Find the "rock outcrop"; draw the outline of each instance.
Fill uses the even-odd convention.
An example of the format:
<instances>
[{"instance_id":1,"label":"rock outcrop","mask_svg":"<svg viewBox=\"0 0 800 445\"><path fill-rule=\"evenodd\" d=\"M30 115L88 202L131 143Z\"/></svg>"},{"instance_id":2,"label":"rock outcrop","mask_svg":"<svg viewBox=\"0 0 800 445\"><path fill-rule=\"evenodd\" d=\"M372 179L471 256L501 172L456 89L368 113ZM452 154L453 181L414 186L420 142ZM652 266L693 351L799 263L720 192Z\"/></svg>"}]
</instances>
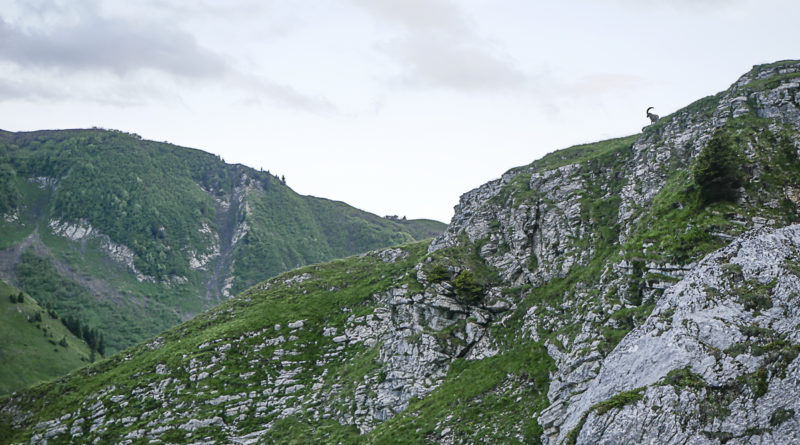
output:
<instances>
[{"instance_id":1,"label":"rock outcrop","mask_svg":"<svg viewBox=\"0 0 800 445\"><path fill-rule=\"evenodd\" d=\"M715 443L717 439L727 439L727 443L791 443L800 436L800 421L793 413L800 413L800 361L795 360L800 350L800 269L797 261L800 256L800 224L781 229L762 229L749 233L701 261L685 278L669 289L659 301L647 321L630 333L603 362L597 374L587 386L587 390L578 396L559 414L563 419L559 436L550 438L553 443L563 442L568 432L573 431L578 443ZM551 408L541 416L552 420L555 409ZM626 401L619 394L637 394ZM604 403L612 408L598 409Z\"/></svg>"},{"instance_id":2,"label":"rock outcrop","mask_svg":"<svg viewBox=\"0 0 800 445\"><path fill-rule=\"evenodd\" d=\"M535 340L544 340L559 370L551 377L549 398L552 406L539 419L552 443L560 443L587 407L585 400L604 366L604 330L620 327L616 316L641 304L661 302L661 295L696 267L697 258L675 259L659 249L657 236L638 244L643 230L658 224L653 215L654 200L675 191L664 189L692 181L688 169L715 133L734 130L746 140L744 151L753 174L751 181L758 183L771 162L758 140L782 134L795 153L800 153L800 62L758 67L741 78L727 91L700 101L646 129L641 137L631 140L630 150L618 150L604 160L590 159L575 163L548 157L526 168L513 169L502 177L463 195L447 232L431 244L430 251L459 244L465 235L471 242L484 242L479 254L498 270L505 286L540 285L571 276L580 276L588 266L600 267L600 273L590 275L590 280L574 279L568 299L555 305L539 304L528 309L524 330ZM726 223L706 232L719 245L727 244L747 230L768 226L777 227L797 219L798 204L789 198L788 213L772 212L768 215L762 209L781 197L764 198L764 189L752 186L741 191L737 209L732 208ZM603 246L597 232L612 225L616 242ZM758 120L759 134L753 136L741 129ZM608 202L606 216L591 207L591 202ZM601 258L603 248L617 249L619 253ZM793 190L794 184L783 184L787 199ZM562 316L564 310L573 312L568 320ZM601 436L588 436L587 444ZM691 224L674 230L691 230ZM626 443L611 439L606 443Z\"/></svg>"},{"instance_id":3,"label":"rock outcrop","mask_svg":"<svg viewBox=\"0 0 800 445\"><path fill-rule=\"evenodd\" d=\"M800 328L800 210L796 196L800 174L800 62L783 62L754 68L727 91L699 101L646 128L643 134L562 150L462 195L448 231L429 244L405 245L338 262L303 268L259 285L152 342L86 371L87 385L70 380L42 388L42 394L20 393L0 402L0 417L25 432L15 437L36 443L63 441L73 431L86 440L258 443L267 441L465 443L790 443L799 437ZM725 200L708 200L692 170L712 139L724 136L733 141L724 149L741 152L739 169L750 180ZM41 414L35 403L58 392L57 384L81 393L83 401ZM108 382L102 377L113 371L131 377L131 382Z\"/></svg>"}]
</instances>

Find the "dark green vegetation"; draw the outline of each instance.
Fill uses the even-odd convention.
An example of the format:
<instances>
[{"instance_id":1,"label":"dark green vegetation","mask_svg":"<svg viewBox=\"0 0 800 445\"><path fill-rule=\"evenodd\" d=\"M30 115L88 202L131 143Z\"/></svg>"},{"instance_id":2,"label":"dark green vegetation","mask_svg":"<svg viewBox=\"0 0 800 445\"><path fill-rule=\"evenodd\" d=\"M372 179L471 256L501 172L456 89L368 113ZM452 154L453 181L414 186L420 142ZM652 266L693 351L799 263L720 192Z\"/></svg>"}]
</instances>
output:
<instances>
[{"instance_id":1,"label":"dark green vegetation","mask_svg":"<svg viewBox=\"0 0 800 445\"><path fill-rule=\"evenodd\" d=\"M432 253L429 261L424 268L425 273L429 275L429 280L433 282L451 281L459 292L460 297L468 299L475 298L485 290L493 286L500 284L500 280L495 269L487 264L479 253L482 246L487 242L486 238L473 243L465 236L460 236L459 245L438 250Z\"/></svg>"},{"instance_id":2,"label":"dark green vegetation","mask_svg":"<svg viewBox=\"0 0 800 445\"><path fill-rule=\"evenodd\" d=\"M345 348L341 356L325 364L317 361L336 346L332 339L319 335L323 327L336 327L342 332L348 318L370 314L374 309L375 295L391 288L421 286L408 272L426 256L427 242L401 246L407 256L394 263L383 262L378 255L366 255L298 269L255 287L184 324L164 332L156 341L134 347L75 372L52 383L33 388L14 399L45 417L75 409L103 388L114 387L101 396L108 408L107 415L144 415L131 425L117 425L99 434L101 441L114 441L172 409L153 399L131 397L135 389L156 383L164 377L151 371L162 364L186 389L166 392L170 403L183 401L187 411L197 408L193 418L225 417L225 406L207 402L223 395L234 395L252 390L252 382L269 381L287 367L303 364L302 371L293 378L306 387L295 394L330 394L335 401L350 395L358 383L370 375L380 379L383 366L375 350L358 345ZM537 442L542 432L534 414L547 406L547 383L554 364L541 344L528 341L504 345L505 353L480 361L456 360L450 368L445 384L426 397L412 401L405 413L379 425L371 434L361 436L355 428L332 421L318 421L303 412L277 421L275 428L262 438L267 443L337 443L420 443L437 430L437 423L448 413L452 414L452 426L458 437L470 437L489 442L497 433L491 428L474 429L485 422L510 428L520 424L526 425L520 433L529 442ZM194 360L207 360L221 348L225 353L224 371L196 384L190 376L190 363ZM211 437L225 442L227 435L218 427L209 428L189 437L178 426L187 419L176 419L169 437L178 442ZM252 335L260 332L292 339L280 345L258 347L263 337ZM273 415L244 424L243 432L258 431ZM309 389L324 367L327 371L322 388L313 392ZM271 358L277 349L298 351L285 356L279 361ZM11 440L26 440L27 434L23 428L11 435ZM125 407L108 401L114 396L124 396L128 403ZM500 390L503 385L514 388L515 398L511 399ZM305 320L302 329L289 329L288 324L297 320ZM255 371L255 375L247 380L241 379L240 374ZM83 409L82 414L89 422L90 410ZM62 436L48 443L71 439ZM330 393L338 385L340 393Z\"/></svg>"},{"instance_id":3,"label":"dark green vegetation","mask_svg":"<svg viewBox=\"0 0 800 445\"><path fill-rule=\"evenodd\" d=\"M275 175L240 165L230 165L210 153L141 139L138 135L94 129L9 133L0 130L0 246L0 275L34 297L105 336L110 353L149 337L212 306L255 283L289 269L396 244L430 237L442 231L445 225L434 221L382 218L335 201L296 194Z\"/></svg>"},{"instance_id":4,"label":"dark green vegetation","mask_svg":"<svg viewBox=\"0 0 800 445\"><path fill-rule=\"evenodd\" d=\"M734 201L738 194L738 190L746 181L745 172L741 169L745 163L744 155L733 142L730 134L726 132L720 132L711 139L699 154L693 169L694 180L700 188L700 194L706 204L721 200Z\"/></svg>"},{"instance_id":5,"label":"dark green vegetation","mask_svg":"<svg viewBox=\"0 0 800 445\"><path fill-rule=\"evenodd\" d=\"M786 191L797 186L800 175L800 161L791 139L791 129L783 128L776 134L768 128L771 121L747 116L729 120L724 127L720 128L689 169L676 167L657 196L626 247L631 256L660 261L665 258L672 263L687 263L725 245L729 237L736 236L748 229L744 222L756 217L772 219L777 227L800 221L800 211L795 203L791 201ZM755 147L750 158L741 155L747 147ZM652 245L646 252L637 252L643 245ZM746 201L739 199L741 189L747 197ZM719 232L725 234L728 238L718 236Z\"/></svg>"},{"instance_id":6,"label":"dark green vegetation","mask_svg":"<svg viewBox=\"0 0 800 445\"><path fill-rule=\"evenodd\" d=\"M84 365L90 361L92 355L86 343L75 337L62 323L55 312L39 305L34 299L0 280L0 395L24 388L65 374L71 370Z\"/></svg>"},{"instance_id":7,"label":"dark green vegetation","mask_svg":"<svg viewBox=\"0 0 800 445\"><path fill-rule=\"evenodd\" d=\"M444 440L445 432L458 443L539 443L544 432L538 416L550 403L547 395L557 360L566 355L604 357L650 315L665 285L678 280L663 270L690 265L755 225L784 225L799 220L800 211L788 190L799 187L800 168L793 129L750 113L729 120L705 136L709 143L681 139L682 146L667 145L665 135L676 131L673 124L698 125L715 112L721 94L701 100L645 129L643 134L569 148L512 171L500 191L479 210L497 218L481 221L490 233L472 242L464 232L450 246L428 254L426 242L401 245L402 254L392 263L379 252L300 268L258 285L148 342L128 349L63 378L0 401L0 407L14 407L0 414L0 425L18 425L7 441L28 442L40 423L61 418L63 427L81 429L84 439L113 442L164 421L163 442L232 441L234 434L260 433L265 443L436 443ZM406 408L362 435L351 419L365 406L356 400L375 400L376 383L402 382L388 357L408 356L425 341L464 345L467 323L478 324L479 311L452 310L465 318L439 329L425 324L431 313L421 297L446 296L437 308L468 304L485 312L495 354L476 361L454 354L441 357L442 382L429 393L410 399ZM765 395L771 377L784 375L800 349L785 336L757 325L737 326L746 340L724 351L712 350L714 357L748 355L759 358L759 368L714 388L688 368L673 370L659 383L696 397L699 419L707 425L727 418L732 402L742 396L757 400ZM249 174L250 193L262 198L239 202L249 229L237 246L280 245L290 263L311 254L310 239L302 238L289 247L277 241L276 234L290 237L309 233L342 246L344 226L315 227L313 216L321 211L337 222L346 219L337 205L321 210L291 194L269 194L284 184L272 181L266 188ZM570 175L571 197L578 196L569 223L583 230L555 235L566 240L552 265L534 254L514 257L528 273L508 277L485 260L484 252L512 253L508 232L533 245L541 227L510 228L503 211L538 212L563 211L535 181L543 175ZM632 208L621 222L619 217L631 167L657 161L665 163L652 202ZM729 264L723 268L739 285L716 295L728 295L753 315L770 310L772 285L743 281L742 268ZM577 426L560 434L575 444L589 416L604 416L649 400L644 387L621 392L587 408ZM422 327L401 318L391 336L375 336L377 344L352 341L353 326L366 329L365 318L377 324L412 308ZM278 267L281 261L269 255L238 256L245 277L254 279L258 264ZM792 409L774 408L768 420L774 428L795 416ZM410 343L393 356L381 347L399 336ZM90 432L98 403L110 421ZM304 218L290 219L273 209L288 207ZM210 423L190 432L187 419L203 419ZM709 439L731 440L728 433L706 432ZM664 310L660 321L668 326L676 311ZM155 240L173 233L166 227L150 234ZM170 294L151 293L153 302L169 301ZM207 225L219 228L219 206ZM63 434L48 440L59 444L74 438ZM53 249L53 268L62 260L61 250ZM376 232L364 229L356 239L367 240ZM545 279L535 273L547 268L557 271ZM148 282L120 287L130 293L143 286ZM563 260L576 252L586 253L570 264ZM291 372L291 384L275 385ZM32 413L31 417L13 417L19 411ZM761 434L759 429L749 429L745 435ZM282 229L267 229L280 222Z\"/></svg>"},{"instance_id":8,"label":"dark green vegetation","mask_svg":"<svg viewBox=\"0 0 800 445\"><path fill-rule=\"evenodd\" d=\"M72 280L59 274L49 259L37 256L30 250L26 250L21 255L20 261L15 268L20 287L25 289L29 294L39 296L41 304L59 314L68 314L62 320L65 326L77 337L85 340L93 351L103 355L105 343L102 334L98 332L97 326L100 320L117 318L121 320L120 329L110 330L116 343L122 341L130 329L139 327L141 336L142 327L147 321L124 314L114 315L116 305L109 301L97 300L88 290ZM170 326L162 326L163 330Z\"/></svg>"}]
</instances>

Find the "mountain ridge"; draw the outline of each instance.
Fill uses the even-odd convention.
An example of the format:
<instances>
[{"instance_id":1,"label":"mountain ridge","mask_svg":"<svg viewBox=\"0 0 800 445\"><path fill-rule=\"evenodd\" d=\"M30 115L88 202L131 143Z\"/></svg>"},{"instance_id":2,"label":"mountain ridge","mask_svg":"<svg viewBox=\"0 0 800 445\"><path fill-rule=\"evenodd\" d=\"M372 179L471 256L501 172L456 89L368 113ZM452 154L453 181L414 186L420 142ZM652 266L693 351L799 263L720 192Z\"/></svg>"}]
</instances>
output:
<instances>
[{"instance_id":1,"label":"mountain ridge","mask_svg":"<svg viewBox=\"0 0 800 445\"><path fill-rule=\"evenodd\" d=\"M785 61L754 67L727 90L694 103L648 127L639 135L594 143L554 153L464 194L445 233L430 243L408 244L295 270L249 288L239 296L151 340L62 379L0 399L0 422L15 428L5 441L40 443L153 440L200 443L320 442L325 443L609 443L655 439L663 443L785 443L797 438L800 425L797 322L800 269L796 264L800 242L800 203L796 194L800 172L800 61ZM638 364L658 356L660 341L677 350L645 376Z\"/></svg>"},{"instance_id":2,"label":"mountain ridge","mask_svg":"<svg viewBox=\"0 0 800 445\"><path fill-rule=\"evenodd\" d=\"M218 156L195 149L144 140L137 135L114 130L80 129L0 133L0 224L0 278L17 285L64 316L74 316L104 332L111 353L153 336L261 280L298 266L367 251L379 247L430 237L445 227L438 222L382 218L338 201L295 194L278 176L241 165L227 164ZM50 291L47 286L73 289L72 294Z\"/></svg>"}]
</instances>

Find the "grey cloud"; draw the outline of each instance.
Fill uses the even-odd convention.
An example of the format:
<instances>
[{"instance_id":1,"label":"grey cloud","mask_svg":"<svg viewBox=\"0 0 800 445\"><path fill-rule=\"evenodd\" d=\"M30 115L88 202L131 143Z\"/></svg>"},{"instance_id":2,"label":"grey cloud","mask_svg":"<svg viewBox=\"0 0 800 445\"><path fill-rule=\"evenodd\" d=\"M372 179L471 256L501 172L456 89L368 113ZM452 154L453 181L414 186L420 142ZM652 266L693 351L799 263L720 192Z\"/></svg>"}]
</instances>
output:
<instances>
[{"instance_id":1,"label":"grey cloud","mask_svg":"<svg viewBox=\"0 0 800 445\"><path fill-rule=\"evenodd\" d=\"M0 102L23 98L37 100L48 99L61 99L66 98L64 94L47 86L25 83L8 79L4 79L0 78Z\"/></svg>"},{"instance_id":2,"label":"grey cloud","mask_svg":"<svg viewBox=\"0 0 800 445\"><path fill-rule=\"evenodd\" d=\"M398 23L415 32L435 32L448 34L452 36L468 36L473 37L473 32L467 18L453 2L446 0L352 0L355 4L377 17Z\"/></svg>"},{"instance_id":3,"label":"grey cloud","mask_svg":"<svg viewBox=\"0 0 800 445\"><path fill-rule=\"evenodd\" d=\"M400 77L400 81L409 86L446 87L455 89L472 91L481 90L499 90L516 88L524 85L527 77L511 64L489 51L476 45L448 39L413 36L406 40L393 42L381 48L384 52L400 60L406 69L406 73Z\"/></svg>"},{"instance_id":4,"label":"grey cloud","mask_svg":"<svg viewBox=\"0 0 800 445\"><path fill-rule=\"evenodd\" d=\"M58 25L50 29L23 29L0 20L0 58L19 65L75 71L86 70L108 70L121 76L144 69L152 69L183 77L219 77L225 73L226 67L222 57L200 47L192 36L177 30L146 23L139 23L93 16L88 18L84 17L76 23Z\"/></svg>"},{"instance_id":5,"label":"grey cloud","mask_svg":"<svg viewBox=\"0 0 800 445\"><path fill-rule=\"evenodd\" d=\"M471 22L453 2L445 0L353 0L355 4L378 19L398 25L405 33L401 36L377 47L381 52L398 61L405 71L399 78L402 85L418 87L441 87L459 90L506 90L524 86L527 76L476 33Z\"/></svg>"},{"instance_id":6,"label":"grey cloud","mask_svg":"<svg viewBox=\"0 0 800 445\"><path fill-rule=\"evenodd\" d=\"M180 85L170 87L169 77L180 82L188 79L231 89L231 95L244 94L250 102L270 103L319 114L336 113L336 107L323 98L305 95L288 85L277 84L266 79L240 73L229 65L224 57L201 46L192 35L166 23L164 19L145 17L146 10L113 17L105 17L92 1L80 2L73 8L46 0L22 4L23 16L12 23L0 17L0 63L5 62L16 68L0 73L0 101L17 99L57 101L71 99L118 105L129 105L143 102L173 100L180 95ZM169 76L155 81L149 76L138 76L141 71L154 71ZM20 73L27 73L25 78L20 78Z\"/></svg>"},{"instance_id":7,"label":"grey cloud","mask_svg":"<svg viewBox=\"0 0 800 445\"><path fill-rule=\"evenodd\" d=\"M248 104L259 105L266 101L271 103L288 107L316 114L335 114L339 113L337 107L325 98L312 96L300 92L288 85L278 84L256 76L240 74L236 74L233 79L234 83L247 92L247 96L244 102Z\"/></svg>"}]
</instances>

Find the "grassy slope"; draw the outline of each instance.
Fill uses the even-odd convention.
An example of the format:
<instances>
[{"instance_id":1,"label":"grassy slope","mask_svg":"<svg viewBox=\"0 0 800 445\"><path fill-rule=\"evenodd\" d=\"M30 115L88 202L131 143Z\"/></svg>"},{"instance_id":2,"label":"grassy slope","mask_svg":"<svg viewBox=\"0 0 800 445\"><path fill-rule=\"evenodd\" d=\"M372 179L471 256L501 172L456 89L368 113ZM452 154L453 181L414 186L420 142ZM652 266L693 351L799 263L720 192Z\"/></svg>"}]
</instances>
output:
<instances>
[{"instance_id":1,"label":"grassy slope","mask_svg":"<svg viewBox=\"0 0 800 445\"><path fill-rule=\"evenodd\" d=\"M321 328L335 326L341 332L347 318L372 313L373 294L401 285L418 286L413 278L413 266L425 257L428 242L401 246L409 255L396 263L385 263L376 256L368 255L298 269L249 290L237 298L161 335L165 346L155 350L145 345L140 345L53 382L27 390L20 399L27 408L36 410L34 422L73 410L93 394L113 384L114 389L101 397L109 407L108 415L142 416L141 420L125 427L117 426L102 434L100 439L113 441L145 425L150 419L170 409L144 400L140 403L133 400L124 408L107 400L117 394L129 396L135 387L144 387L163 378L151 372L159 363L174 371L171 375L187 385L186 390L166 393L170 404L186 402L185 412L199 407L192 417L209 418L220 414L224 407L204 403L223 394L236 394L249 388L238 375L250 371L256 371L253 381L268 379L286 367L286 361L304 363L304 371L294 378L309 391L313 376L321 373L323 366L313 364L324 354L336 350L331 338L320 336ZM553 365L544 348L538 343L517 341L504 346L504 354L482 361L458 360L452 367L445 384L424 399L412 402L407 413L383 424L370 435L360 437L354 427L326 421L318 422L302 413L279 421L274 431L263 438L268 442L309 441L315 443L387 443L418 443L434 429L445 413L455 413L464 421L458 431L473 434L474 426L488 421L505 426L520 422L527 425L519 434L533 441L541 432L532 415L546 405L547 376ZM343 356L324 366L329 371L321 394L328 393L335 384L345 385L342 395L347 396L364 377L377 375L381 369L374 350L356 346L345 349ZM236 346L226 351L225 372L203 382L217 390L211 393L192 383L185 369L192 359L207 359L212 352L208 342L218 345L233 341ZM236 343L236 339L248 338L249 333L281 327L278 333L289 336L286 324L300 319L305 320L304 329L291 331L298 339L252 354L259 337ZM504 383L512 386L521 403L515 404L505 395L492 392ZM276 348L299 350L300 355L285 355L280 363L269 359ZM225 430L210 428L198 436L226 440ZM272 419L268 417L243 426L241 432L256 431ZM312 278L299 284L286 281L308 273ZM27 440L27 433L21 430L13 433L13 441ZM488 439L495 433L485 427L479 436ZM191 440L176 430L175 441ZM50 442L57 443L68 438L62 436ZM253 358L259 361L258 368L251 365ZM175 426L186 422L184 418L175 422ZM156 411L146 417L141 414L152 410Z\"/></svg>"},{"instance_id":2,"label":"grassy slope","mask_svg":"<svg viewBox=\"0 0 800 445\"><path fill-rule=\"evenodd\" d=\"M233 291L237 293L269 276L303 265L317 263L334 258L343 257L378 248L429 238L443 231L446 225L435 221L397 221L381 217L352 207L342 202L319 198L299 195L282 184L275 184L266 191L260 189L251 191L247 197L249 214L246 218L248 233L236 247L234 256L236 276Z\"/></svg>"},{"instance_id":3,"label":"grassy slope","mask_svg":"<svg viewBox=\"0 0 800 445\"><path fill-rule=\"evenodd\" d=\"M0 190L7 190L7 199L0 203L0 213L17 215L15 223L0 219L0 248L9 249L35 233L41 241L34 252L51 260L47 271L70 269L66 277L47 277L40 273L34 279L20 280L9 266L5 276L37 297L50 302L65 315L74 315L105 332L110 352L125 348L220 302L220 297L214 292L206 299L208 285L214 270L217 293L227 277L228 269L210 262L208 270L190 270L189 252L208 253L211 237L200 234L203 224L231 236L237 223L247 224L250 233L233 250L231 259L235 264L234 293L288 269L407 241L430 237L435 223L420 228L413 222L401 223L360 211L343 203L298 195L273 175L240 165L229 165L215 155L196 150L141 139L135 135L103 130L61 130L24 133L0 132ZM136 267L143 273L166 279L179 275L188 279L180 284L141 282L128 270L99 252L99 240L75 242L53 235L47 223L54 219L65 221L87 220L95 230L134 250ZM36 280L47 282L71 281L78 285L56 302L52 293L41 293ZM230 216L214 200L231 200L233 190L247 186L250 191L246 199L250 212L245 214L244 206L233 205ZM41 187L29 178L60 178L56 188Z\"/></svg>"},{"instance_id":4,"label":"grassy slope","mask_svg":"<svg viewBox=\"0 0 800 445\"><path fill-rule=\"evenodd\" d=\"M625 258L683 263L697 260L725 242L717 237L695 237L718 230L734 234L747 228L740 223L765 214L776 226L798 221L799 211L783 194L785 185L798 185L800 162L785 140L791 129L784 129L784 136L770 134L765 120L747 116L730 121L721 131L729 133L738 147L757 146L756 155L744 168L750 172L767 165L773 167L755 183L745 185L749 200L742 203L721 202L703 203L689 164L673 170L651 208L640 210L642 218L624 246L613 243L619 228L606 226L610 216L618 211L619 201L612 198L622 185L612 179L601 188L587 190L581 215L599 226L590 240L596 255L586 266L575 267L567 278L554 280L541 287L505 288L504 292L521 298L513 316L492 330L503 354L478 362L455 361L444 384L424 399L412 401L407 411L382 424L367 436L358 436L354 429L331 421L313 421L302 414L280 421L268 437L278 442L417 443L436 439L429 434L445 425L455 428L460 439L536 443L541 430L534 417L547 403L548 372L552 370L552 362L540 344L520 339L521 318L535 305L536 314L557 322L540 324L538 335L558 345L560 334L572 338L582 329L571 320L598 299L621 303L622 309L598 321L604 336L597 349L606 353L651 311L652 304L631 305L631 295L596 295L589 288L582 291L590 299L575 306L576 284L599 282L605 265ZM285 277L311 273L314 278L300 285L281 284L280 278L266 290L254 289L225 305L165 334L166 346L153 352L141 345L126 353L133 358L125 362L122 354L56 383L41 386L22 395L22 405L38 410L31 424L74 410L85 396L164 362L174 368L204 352L196 350L199 343L219 338L228 340L250 331L303 318L310 321L304 336L323 325L340 325L343 317L341 306L353 308L356 315L370 312L367 295L404 282L415 285L405 274L414 263L424 257L424 245L409 248L416 252L400 264L388 266L368 257L301 269ZM617 169L625 162L635 136L560 151L533 164L538 168L551 168L578 161L588 177L605 168ZM330 374L346 384L378 371L369 351L357 351L337 364ZM510 181L500 198L503 203L522 204L535 197L522 173L520 180ZM301 347L299 361L317 357L329 340L317 335L301 338L293 347ZM222 375L212 384L224 394L244 390L236 379ZM251 369L244 354L247 346L229 356L233 373ZM691 105L702 113L715 107L716 98L708 98ZM356 292L329 293L327 289L345 284ZM645 286L649 276L630 276L632 284ZM147 384L148 374L139 374L139 384ZM70 396L63 400L56 396L65 388ZM560 310L564 302L571 302L572 311ZM213 430L208 435L223 438L223 431ZM647 252L641 251L644 242L653 244ZM647 131L661 131L663 122ZM19 431L17 439L24 440L27 433ZM42 400L54 402L38 409ZM122 393L130 389L124 386L117 390Z\"/></svg>"},{"instance_id":5,"label":"grassy slope","mask_svg":"<svg viewBox=\"0 0 800 445\"><path fill-rule=\"evenodd\" d=\"M400 224L405 227L408 232L416 239L421 239L434 238L444 232L447 228L447 224L435 220L425 219L412 219L410 220L399 220Z\"/></svg>"},{"instance_id":6,"label":"grassy slope","mask_svg":"<svg viewBox=\"0 0 800 445\"><path fill-rule=\"evenodd\" d=\"M65 374L88 363L89 353L87 345L70 333L59 320L51 318L47 311L29 296L25 296L24 303L12 303L8 295L18 295L19 290L0 281L0 396ZM41 321L35 321L34 317L36 313L40 313ZM66 347L59 344L63 338L66 343Z\"/></svg>"},{"instance_id":7,"label":"grassy slope","mask_svg":"<svg viewBox=\"0 0 800 445\"><path fill-rule=\"evenodd\" d=\"M552 312L574 296L576 282L597 282L605 264L622 259L620 255L641 255L639 240L648 239L662 250L652 255L684 257L693 260L714 249L718 241L686 247L681 237L692 227L719 224L718 215L724 210L728 216L757 211L725 202L688 210L674 203L693 201L698 191L684 171L675 171L622 252L613 244L614 234L598 230L592 241L597 253L588 265L575 268L568 278L555 280L539 288L508 288L503 291L522 298L513 316L492 330L502 354L483 361L454 361L443 385L423 399L413 400L405 412L379 425L374 431L361 437L353 428L330 421L316 421L301 413L279 421L265 439L285 444L294 441L362 443L422 443L434 437L446 424L463 440L537 443L542 431L534 416L548 404L546 394L553 363L542 344L519 338L519 331L525 311L536 305L540 315L562 320L560 324L540 326L539 336L557 343L559 335L575 336L581 327L570 322L571 314ZM166 345L154 351L141 345L56 382L34 388L23 395L23 406L36 410L36 419L45 420L75 409L84 398L111 384L116 384L115 394L127 394L135 386L143 386L157 378L150 373L141 373L163 362L171 369L181 369L190 359L207 354L197 346L216 339L226 341L277 324L283 326L295 320L306 319L307 327L291 346L302 354L292 359L312 363L329 349L330 339L319 336L321 326L341 326L346 316L371 313L370 295L403 283L419 290L410 267L424 259L426 243L404 247L412 254L399 264L384 264L372 256L335 261L322 265L305 267L271 281L270 286L259 286L201 316L162 335ZM344 359L332 364L326 385L350 384L381 371L370 350L352 349ZM587 145L583 156L579 155L587 174L602 166L612 167L625 161L633 137ZM254 346L245 344L227 354L225 366L228 371L209 383L221 394L233 394L246 390L237 374L253 370L248 353ZM602 329L605 340L597 347L606 353L653 309L650 303L637 307L626 307L600 321L601 325L615 319L617 328ZM755 130L763 144L759 162L775 162L786 153L763 136L757 121L735 120L724 130L741 135ZM619 204L615 200L603 199L604 190L589 190L583 211L601 225ZM506 190L508 202L521 203L533 197L522 185L528 181L512 181ZM457 254L435 252L433 264L452 262L468 265L471 249ZM795 160L777 171L769 183L793 182L799 164ZM796 209L777 208L767 211L781 223L797 219ZM200 403L211 394L174 394L177 400ZM313 278L299 285L283 283L284 278L310 273ZM137 423L132 426L108 431L105 438L110 440L143 425ZM213 427L203 433L224 441L225 431ZM312 374L321 370L312 368L298 380L310 386ZM145 405L129 408L119 415L140 415ZM262 361L263 373L276 373L276 364ZM243 432L259 430L262 420L244 428ZM213 407L198 416L214 417ZM27 432L19 432L18 440L25 440ZM340 292L330 293L330 287L340 288ZM341 307L352 308L353 312L342 312ZM753 194L763 189L752 187ZM265 358L273 350L265 349Z\"/></svg>"},{"instance_id":8,"label":"grassy slope","mask_svg":"<svg viewBox=\"0 0 800 445\"><path fill-rule=\"evenodd\" d=\"M424 255L428 242L405 245L408 257L396 263L384 263L374 255L338 260L319 266L308 266L273 279L266 290L252 289L235 299L228 301L188 322L163 333L164 346L155 350L141 344L51 383L32 388L23 395L27 405L45 416L72 409L81 404L87 396L109 385L116 385L115 393L130 395L131 388L144 385L159 378L155 373L140 371L154 369L157 364L165 364L169 369L180 370L193 358L207 358L211 350L198 347L208 342L233 340L247 333L279 325L288 333L287 324L300 319L305 320L305 329L293 332L300 338L278 347L286 349L302 346L301 356L287 356L284 360L313 362L320 352L334 346L331 339L320 337L321 326L341 326L349 315L362 315L369 312L372 295L407 281L406 272ZM256 369L259 374L256 378L266 378L281 369L281 364L268 361L275 347L265 349L259 354L263 363L255 369L250 363L253 345L243 344L226 352L226 371L209 382L223 394L241 391L243 385L238 373ZM354 348L346 359L331 364L330 375L353 377L352 367L364 357L362 349ZM188 393L169 396L201 405L206 416L223 407L203 405L203 401L218 396L197 391L196 385L190 385ZM314 278L301 284L285 283L285 278L311 273ZM142 423L107 433L109 440L143 425L147 420L143 418ZM133 415L141 415L145 405L131 403L125 410ZM297 377L302 384L316 368L310 367L310 371ZM188 375L179 371L177 378L188 381ZM368 359L366 368L375 368L377 364ZM17 439L27 436L25 431L17 431ZM344 307L353 308L352 312L342 311ZM329 292L331 287L338 288L337 292Z\"/></svg>"},{"instance_id":9,"label":"grassy slope","mask_svg":"<svg viewBox=\"0 0 800 445\"><path fill-rule=\"evenodd\" d=\"M282 420L266 438L278 442L303 441L384 443L387 439L397 443L422 443L449 414L457 435L489 440L498 436L497 425L508 439L517 435L529 442L537 442L541 431L534 414L547 406L546 390L553 363L541 343L519 340L515 334L516 324L512 321L508 327L494 332L503 354L483 361L457 360L450 369L445 384L423 399L412 401L407 411L381 425L369 435L360 436L350 427L333 422L317 422L299 415ZM344 260L289 273L294 276L309 271L315 278L298 287L272 285L268 291L252 290L224 305L163 335L167 346L155 352L141 346L65 379L58 387L59 391L75 394L52 406L48 405L40 418L46 418L74 407L79 400L113 382L122 381L144 369L151 369L158 363L166 363L170 368L179 367L195 354L197 345L217 338L228 339L268 326L304 319L312 326L335 326L343 321L342 306L358 308L354 315L370 313L370 306L357 304L366 296L402 282L419 287L405 276L410 267L423 258L425 245L414 248L417 253L391 269L371 258ZM346 360L342 360L330 374L350 382L360 380L364 375L377 373L379 364L366 351L356 352ZM242 390L235 373L250 369L246 357L233 358L228 354L229 378L221 377L213 385L224 393ZM462 252L451 254L434 253L436 263L451 261L475 267L472 249L468 248ZM629 148L630 139L627 146L614 141L588 145L590 152L585 158L592 158L595 153L606 154ZM321 341L318 335L301 341L306 345L300 358L311 362L324 351L307 345ZM55 387L44 386L29 393L32 403L42 398L51 399L48 395ZM338 287L343 281L359 290L354 293L327 293L330 284ZM121 355L133 356L134 360L122 361ZM509 431L517 425L525 425L521 431ZM526 195L523 190L510 190L512 194ZM511 387L508 391L499 391L499 387ZM117 392L124 393L126 388L118 388ZM349 270L346 276L341 274L343 270ZM112 434L123 434L127 429Z\"/></svg>"}]
</instances>

